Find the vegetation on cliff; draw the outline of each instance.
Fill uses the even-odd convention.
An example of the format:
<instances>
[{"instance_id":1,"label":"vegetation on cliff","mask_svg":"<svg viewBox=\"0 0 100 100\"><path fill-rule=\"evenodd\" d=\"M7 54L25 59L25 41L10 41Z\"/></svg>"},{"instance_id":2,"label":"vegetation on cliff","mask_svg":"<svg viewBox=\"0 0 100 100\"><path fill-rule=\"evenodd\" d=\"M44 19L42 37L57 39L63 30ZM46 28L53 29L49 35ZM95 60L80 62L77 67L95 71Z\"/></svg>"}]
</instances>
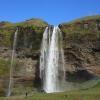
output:
<instances>
[{"instance_id":1,"label":"vegetation on cliff","mask_svg":"<svg viewBox=\"0 0 100 100\"><path fill-rule=\"evenodd\" d=\"M83 38L83 42L84 41L88 39L92 41L93 40L100 39L100 15L96 16L90 16L82 18L72 21L68 23L62 23L60 27L63 32L63 34L64 32L66 36L67 34L67 39L70 40L77 40L81 39L82 40Z\"/></svg>"},{"instance_id":2,"label":"vegetation on cliff","mask_svg":"<svg viewBox=\"0 0 100 100\"><path fill-rule=\"evenodd\" d=\"M0 78L4 77L5 75L8 76L9 69L9 65L10 65L9 61L7 61L3 59L0 58Z\"/></svg>"},{"instance_id":3,"label":"vegetation on cliff","mask_svg":"<svg viewBox=\"0 0 100 100\"><path fill-rule=\"evenodd\" d=\"M22 89L26 87L31 83L32 84L28 87L32 87L33 85L33 80L37 81L35 82L41 82L38 80L39 72L39 67L38 69L39 63L39 58L41 43L44 30L47 25L48 27L48 23L38 19L31 19L23 22L17 23L4 22L0 22L0 70L0 76L6 78L8 77L9 72L9 68L11 56L11 52L13 41L14 34L17 28L19 29L18 34L18 36L16 48L16 57L18 61L15 67L16 71L15 73L18 72L18 76L15 75L14 78L16 79L17 87L18 85L17 90L22 91L24 91ZM64 50L66 65L66 72L69 77L69 79L67 80L71 81L76 82L75 80L77 80L77 82L82 82L87 80L91 78L92 77L87 77L92 74L100 75L100 27L100 17L99 15L97 16L92 16L83 18L67 23L60 24L59 26L63 34L63 42ZM7 83L5 86L6 81L4 79L3 82L0 82L0 87L2 87L0 90L1 91L0 94L3 95L4 95L5 92L7 87ZM81 72L77 69L79 68L83 68ZM90 74L84 74L88 72ZM2 81L2 78L0 78L1 79L0 81ZM17 84L20 83L21 85ZM90 70L88 69L89 67L90 69ZM28 80L30 81L25 81Z\"/></svg>"},{"instance_id":4,"label":"vegetation on cliff","mask_svg":"<svg viewBox=\"0 0 100 100\"><path fill-rule=\"evenodd\" d=\"M25 27L25 29L28 28L26 29L30 28L36 31L37 34L41 33L42 31L43 33L44 26L45 28L48 24L45 22L39 19L29 19L31 20L27 20L23 22L18 23L14 23L6 22L4 21L0 22L0 46L4 46L9 47L11 46L12 38L13 35L16 29L19 28L20 31L20 27L22 29L23 27L23 31ZM27 32L26 34L28 34Z\"/></svg>"},{"instance_id":5,"label":"vegetation on cliff","mask_svg":"<svg viewBox=\"0 0 100 100\"><path fill-rule=\"evenodd\" d=\"M96 16L91 16L79 19L76 20L68 23L64 23L59 25L59 26L63 33L63 37L64 43L65 59L67 63L66 67L67 66L69 66L69 71L71 68L71 74L74 75L73 71L79 72L79 70L85 70L89 72L90 73L98 75L100 75L100 57L99 59L100 55L100 44L99 46L100 42L100 15ZM87 75L83 72L83 74L79 75L77 76L81 76L81 80L82 78L82 76L85 77L84 75Z\"/></svg>"}]
</instances>

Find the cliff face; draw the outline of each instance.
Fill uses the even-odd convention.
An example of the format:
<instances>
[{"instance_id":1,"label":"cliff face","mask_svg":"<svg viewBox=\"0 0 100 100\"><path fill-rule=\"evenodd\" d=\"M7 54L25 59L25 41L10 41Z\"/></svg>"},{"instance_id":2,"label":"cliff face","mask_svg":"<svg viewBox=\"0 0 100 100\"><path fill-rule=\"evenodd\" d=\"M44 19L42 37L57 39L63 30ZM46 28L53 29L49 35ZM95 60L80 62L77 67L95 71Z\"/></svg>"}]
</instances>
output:
<instances>
[{"instance_id":1,"label":"cliff face","mask_svg":"<svg viewBox=\"0 0 100 100\"><path fill-rule=\"evenodd\" d=\"M92 17L88 17L74 21L69 23L65 23L60 25L60 29L62 30L64 39L64 43L65 59L66 63L67 75L71 76L73 79L77 80L84 79L82 80L91 78L91 74L94 75L100 75L100 43L100 16L96 16Z\"/></svg>"},{"instance_id":2,"label":"cliff face","mask_svg":"<svg viewBox=\"0 0 100 100\"><path fill-rule=\"evenodd\" d=\"M35 83L37 81L39 81L39 59L40 49L42 38L43 33L45 28L48 24L45 22L41 20L37 19L32 19L24 22L14 24L7 22L1 22L0 25L0 89L1 87L0 92L1 92L0 95L4 95L7 92L9 79L9 73L11 60L11 56L13 41L14 34L17 28L18 28L17 42L16 45L16 58L14 62L13 79L14 77L14 91L16 94L18 90L18 93L22 92L23 94L23 91L27 91L27 87L31 92L31 90L33 86L37 86L37 84L32 84ZM30 87L31 89L29 89Z\"/></svg>"},{"instance_id":3,"label":"cliff face","mask_svg":"<svg viewBox=\"0 0 100 100\"><path fill-rule=\"evenodd\" d=\"M16 94L18 90L19 91L22 92L27 90L28 87L29 91L31 87L39 87L40 85L39 74L39 62L40 48L43 34L45 27L49 25L45 22L38 19L32 19L19 23L15 23L15 24L7 22L0 22L0 95L4 95L7 89L8 85L9 76L9 72L11 57L11 53L13 41L14 33L18 27L19 30L17 38L16 49L16 57L13 75L14 79L14 89ZM63 36L63 44L65 57L66 67L66 78L67 80L76 82L81 81L85 81L89 79L94 75L100 75L100 44L100 16L95 16L93 17L88 17L73 21L74 22L60 24L59 26L62 32Z\"/></svg>"}]
</instances>

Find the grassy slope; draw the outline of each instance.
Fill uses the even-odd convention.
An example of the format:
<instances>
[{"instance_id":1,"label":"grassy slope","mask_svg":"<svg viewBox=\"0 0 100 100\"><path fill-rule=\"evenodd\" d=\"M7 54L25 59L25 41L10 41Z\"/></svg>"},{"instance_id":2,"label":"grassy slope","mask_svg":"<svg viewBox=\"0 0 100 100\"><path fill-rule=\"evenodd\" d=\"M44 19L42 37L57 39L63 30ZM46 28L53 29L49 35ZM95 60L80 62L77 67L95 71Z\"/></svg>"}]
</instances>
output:
<instances>
[{"instance_id":1,"label":"grassy slope","mask_svg":"<svg viewBox=\"0 0 100 100\"><path fill-rule=\"evenodd\" d=\"M16 23L17 26L24 26L22 27L31 26L40 27L44 27L48 25L48 23L44 21L43 21L40 19L36 19L32 18L32 19L24 21L25 22Z\"/></svg>"},{"instance_id":2,"label":"grassy slope","mask_svg":"<svg viewBox=\"0 0 100 100\"><path fill-rule=\"evenodd\" d=\"M9 66L10 62L5 60L6 59L1 59L0 57L0 96L5 95L5 87L6 89L5 85L6 87L6 82L3 82L4 78L6 80L9 75Z\"/></svg>"},{"instance_id":3,"label":"grassy slope","mask_svg":"<svg viewBox=\"0 0 100 100\"><path fill-rule=\"evenodd\" d=\"M100 19L100 15L97 15L93 16L88 16L81 18L68 22L68 24L72 24L76 23L80 22L78 23L85 22L91 20L96 20ZM62 23L65 24L67 23Z\"/></svg>"},{"instance_id":4,"label":"grassy slope","mask_svg":"<svg viewBox=\"0 0 100 100\"><path fill-rule=\"evenodd\" d=\"M4 46L9 47L11 46L11 37L13 33L14 35L14 33L18 26L19 27L32 27L34 31L35 29L37 32L41 30L36 29L39 27L46 27L48 24L40 19L29 19L31 20L27 20L23 22L18 23L14 23L6 22L4 21L0 22L0 37L2 37L2 39L0 39L0 46Z\"/></svg>"},{"instance_id":5,"label":"grassy slope","mask_svg":"<svg viewBox=\"0 0 100 100\"><path fill-rule=\"evenodd\" d=\"M7 97L3 98L5 97L1 97L0 100L18 100L16 99L23 100L100 100L100 83L98 84L94 87L90 89L75 91L66 92L60 93L49 94L41 93L33 93L33 95L28 97L22 96Z\"/></svg>"},{"instance_id":6,"label":"grassy slope","mask_svg":"<svg viewBox=\"0 0 100 100\"><path fill-rule=\"evenodd\" d=\"M100 83L94 87L90 89L85 90L73 91L61 93L53 94L35 94L31 97L29 97L29 100L99 100L100 96Z\"/></svg>"},{"instance_id":7,"label":"grassy slope","mask_svg":"<svg viewBox=\"0 0 100 100\"><path fill-rule=\"evenodd\" d=\"M0 59L0 76L3 76L8 74L9 64L9 62L4 60L5 59Z\"/></svg>"},{"instance_id":8,"label":"grassy slope","mask_svg":"<svg viewBox=\"0 0 100 100\"><path fill-rule=\"evenodd\" d=\"M63 23L60 25L63 25L59 28L63 31L62 32L66 34L68 36L66 36L68 40L74 40L84 38L86 38L90 40L95 40L99 38L100 38L100 29L96 29L96 24L100 23L100 15L96 15L98 16L90 16L86 17L71 21L72 22L67 23ZM87 28L85 28L85 24L88 24Z\"/></svg>"}]
</instances>

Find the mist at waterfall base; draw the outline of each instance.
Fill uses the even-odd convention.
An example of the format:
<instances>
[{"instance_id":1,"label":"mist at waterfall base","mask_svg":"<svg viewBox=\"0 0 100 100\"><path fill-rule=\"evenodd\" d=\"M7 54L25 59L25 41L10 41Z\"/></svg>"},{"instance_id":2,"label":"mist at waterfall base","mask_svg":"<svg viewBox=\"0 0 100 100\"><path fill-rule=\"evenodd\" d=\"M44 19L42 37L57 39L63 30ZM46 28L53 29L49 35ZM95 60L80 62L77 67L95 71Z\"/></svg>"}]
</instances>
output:
<instances>
[{"instance_id":1,"label":"mist at waterfall base","mask_svg":"<svg viewBox=\"0 0 100 100\"><path fill-rule=\"evenodd\" d=\"M14 65L15 55L16 43L17 39L18 29L17 29L14 35L13 50L12 48L11 61L10 70L9 83L8 89L7 96L10 96L12 92L13 86L13 69Z\"/></svg>"},{"instance_id":2,"label":"mist at waterfall base","mask_svg":"<svg viewBox=\"0 0 100 100\"><path fill-rule=\"evenodd\" d=\"M43 86L43 90L48 93L57 92L59 92L64 91L64 87L63 86L65 79L65 71L64 64L65 66L64 58L64 54L62 44L62 34L58 26L54 26L53 31L52 33L52 29L50 27L46 27L45 31L43 35L43 37L41 49L40 64L40 78L41 78L43 82L42 81Z\"/></svg>"}]
</instances>

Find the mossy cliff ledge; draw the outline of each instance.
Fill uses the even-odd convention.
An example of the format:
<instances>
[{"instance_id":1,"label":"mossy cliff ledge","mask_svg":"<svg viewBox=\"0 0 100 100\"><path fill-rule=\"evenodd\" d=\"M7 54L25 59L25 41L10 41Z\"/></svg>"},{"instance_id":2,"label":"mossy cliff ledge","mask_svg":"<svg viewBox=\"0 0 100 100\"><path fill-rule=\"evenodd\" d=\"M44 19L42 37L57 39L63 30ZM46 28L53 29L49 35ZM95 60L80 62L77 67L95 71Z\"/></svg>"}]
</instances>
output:
<instances>
[{"instance_id":1,"label":"mossy cliff ledge","mask_svg":"<svg viewBox=\"0 0 100 100\"><path fill-rule=\"evenodd\" d=\"M8 87L9 73L10 64L11 60L11 56L14 33L18 27L18 33L16 47L16 56L14 69L13 73L14 83L14 93L23 93L24 90L32 90L34 86L35 87L39 87L40 85L39 74L39 61L40 51L43 34L45 27L49 25L49 24L39 19L31 19L23 22L17 23L4 22L0 22L0 95L5 95L6 92ZM65 63L66 71L66 80L70 81L79 82L87 81L93 77L93 75L100 75L100 25L100 16L90 16L92 17L87 17L80 19L67 23L63 23L59 25L63 35L63 44L65 59L66 65Z\"/></svg>"}]
</instances>

